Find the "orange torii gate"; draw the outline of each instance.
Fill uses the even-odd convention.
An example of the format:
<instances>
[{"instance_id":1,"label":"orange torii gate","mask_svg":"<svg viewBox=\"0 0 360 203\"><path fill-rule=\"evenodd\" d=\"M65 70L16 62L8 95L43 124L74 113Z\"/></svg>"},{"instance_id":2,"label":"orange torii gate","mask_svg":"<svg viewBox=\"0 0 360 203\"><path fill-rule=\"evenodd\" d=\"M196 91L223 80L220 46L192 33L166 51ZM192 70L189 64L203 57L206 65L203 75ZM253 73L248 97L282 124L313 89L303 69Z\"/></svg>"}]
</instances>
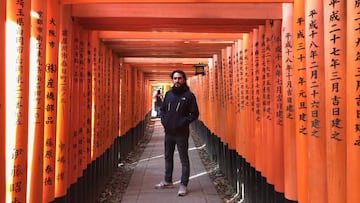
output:
<instances>
[{"instance_id":1,"label":"orange torii gate","mask_svg":"<svg viewBox=\"0 0 360 203\"><path fill-rule=\"evenodd\" d=\"M4 54L0 54L0 110L0 135L5 135L6 131L5 130L5 123L6 119L5 108L5 90L6 92L5 86L6 82L5 61L6 58ZM6 14L6 3L5 1L1 1L0 6L0 19L1 23L0 28L0 53L5 53L6 48L5 43L5 36ZM1 167L0 172L0 202L5 202L6 196L6 167ZM0 165L5 166L6 166L6 159L5 154L6 154L3 150L3 153L0 153ZM0 136L0 148L5 148L6 144L6 140L5 136Z\"/></svg>"},{"instance_id":2,"label":"orange torii gate","mask_svg":"<svg viewBox=\"0 0 360 203\"><path fill-rule=\"evenodd\" d=\"M358 59L358 21L359 5L339 1L333 5L317 2L296 0L283 6L283 20L267 20L266 24L240 36L234 45L213 56L205 75L191 78L191 85L199 100L200 112L204 112L200 118L213 140L219 140L211 149L217 149L227 175L236 183L245 184L245 198L259 200L247 190L258 194L274 196L300 202L337 202L345 199L349 202L360 202L360 197L357 190L360 186L359 161L360 149L358 108L359 104ZM132 147L141 130L151 108L151 89L149 81L145 81L143 72L128 64L124 64L99 39L96 32L84 29L71 19L69 7L54 2L34 1L21 4L9 0L1 2L0 47L0 131L0 147L6 153L1 153L0 162L4 167L0 168L0 202L26 201L47 202L64 198L81 201L87 198L80 191L92 191L95 198L96 190L91 186L104 184L100 177L110 172L122 147L114 146L120 143ZM36 9L35 16L17 15L19 11L29 13ZM84 183L91 179L91 184ZM150 98L141 100L135 98Z\"/></svg>"}]
</instances>

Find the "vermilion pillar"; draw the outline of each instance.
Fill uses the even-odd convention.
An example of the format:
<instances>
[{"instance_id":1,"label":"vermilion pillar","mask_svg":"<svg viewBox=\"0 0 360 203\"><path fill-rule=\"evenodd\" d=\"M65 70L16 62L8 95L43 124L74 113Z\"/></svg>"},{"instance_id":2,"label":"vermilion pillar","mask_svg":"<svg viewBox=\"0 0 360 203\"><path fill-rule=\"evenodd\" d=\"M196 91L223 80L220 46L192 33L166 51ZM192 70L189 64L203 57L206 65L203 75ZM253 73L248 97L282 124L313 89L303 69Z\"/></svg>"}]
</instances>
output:
<instances>
[{"instance_id":1,"label":"vermilion pillar","mask_svg":"<svg viewBox=\"0 0 360 203\"><path fill-rule=\"evenodd\" d=\"M233 79L234 89L234 108L235 116L234 120L236 124L238 127L235 127L235 148L238 155L242 155L241 142L241 132L240 128L241 128L239 125L241 124L240 115L240 86L241 88L240 80L241 76L240 76L242 65L242 60L240 60L241 56L242 41L241 40L237 40L234 45L234 75Z\"/></svg>"},{"instance_id":2,"label":"vermilion pillar","mask_svg":"<svg viewBox=\"0 0 360 203\"><path fill-rule=\"evenodd\" d=\"M60 12L59 39L59 52L58 75L57 112L56 144L55 167L55 198L57 198L65 196L68 188L69 173L68 169L69 165L69 156L68 154L70 146L70 139L69 138L71 134L70 127L70 90L71 66L72 56L71 52L72 38L72 23L70 6L62 6Z\"/></svg>"},{"instance_id":3,"label":"vermilion pillar","mask_svg":"<svg viewBox=\"0 0 360 203\"><path fill-rule=\"evenodd\" d=\"M30 63L29 96L29 127L28 150L28 168L27 172L28 176L27 191L27 202L42 202L43 186L43 165L44 155L43 157L44 149L44 123L45 81L46 38L47 36L46 32L47 10L47 5L46 1L43 0L39 1L31 1L31 27L30 50Z\"/></svg>"},{"instance_id":4,"label":"vermilion pillar","mask_svg":"<svg viewBox=\"0 0 360 203\"><path fill-rule=\"evenodd\" d=\"M5 30L6 8L6 1L1 1L0 4L0 54L0 108L0 134L5 135L5 90L6 92L5 85L6 78L5 75ZM5 136L1 136L0 137L0 150L1 148L0 157L0 165L5 166L0 168L0 202L5 202L6 193L5 190L6 181L5 180L5 171L6 166L5 157L6 152L5 151Z\"/></svg>"},{"instance_id":5,"label":"vermilion pillar","mask_svg":"<svg viewBox=\"0 0 360 203\"><path fill-rule=\"evenodd\" d=\"M296 146L297 188L298 202L307 202L308 200L309 171L308 168L308 138L309 136L307 126L307 121L308 117L307 112L307 94L306 90L307 85L306 80L306 57L305 34L305 1L299 0L294 0L294 15L293 19L294 33L293 37L294 41L294 49L293 47L294 55L294 100L295 120L296 118L295 126Z\"/></svg>"},{"instance_id":6,"label":"vermilion pillar","mask_svg":"<svg viewBox=\"0 0 360 203\"><path fill-rule=\"evenodd\" d=\"M213 124L213 131L215 135L219 136L218 131L219 133L218 127L218 123L216 117L217 119L219 108L219 98L218 100L219 95L217 89L219 88L218 85L218 55L213 55L213 68L212 66L213 75L214 81L213 79L214 91L213 93L214 97L214 112L212 120Z\"/></svg>"},{"instance_id":7,"label":"vermilion pillar","mask_svg":"<svg viewBox=\"0 0 360 203\"><path fill-rule=\"evenodd\" d=\"M211 117L210 118L210 132L216 134L215 130L216 126L215 116L216 114L216 107L215 100L216 102L215 91L215 86L216 82L215 75L215 70L214 65L215 67L214 61L214 57L216 56L212 55L214 56L210 59L211 63L209 65L209 76L210 94L210 100L211 104L209 104L213 107L213 111L211 112L210 113Z\"/></svg>"},{"instance_id":8,"label":"vermilion pillar","mask_svg":"<svg viewBox=\"0 0 360 203\"><path fill-rule=\"evenodd\" d=\"M88 38L87 31L79 27L79 96L80 94L79 100L80 104L79 105L79 125L78 129L79 135L79 139L77 144L78 148L78 167L79 165L78 172L78 177L82 176L84 168L86 167L86 138L87 134L86 129L87 113L87 84L86 86L87 80L86 71L87 63L86 58L87 48L87 44Z\"/></svg>"},{"instance_id":9,"label":"vermilion pillar","mask_svg":"<svg viewBox=\"0 0 360 203\"><path fill-rule=\"evenodd\" d=\"M125 68L125 66L123 62L119 65L121 66L120 73L120 109L120 134L121 136L125 134L125 96L122 95L125 95L125 82L126 74L124 66ZM151 93L152 96L152 90L153 89L149 90ZM152 106L152 102L148 105Z\"/></svg>"},{"instance_id":10,"label":"vermilion pillar","mask_svg":"<svg viewBox=\"0 0 360 203\"><path fill-rule=\"evenodd\" d=\"M326 162L327 182L328 196L327 201L330 203L340 202L346 200L346 164L344 164L344 160L346 160L346 139L347 135L346 120L346 63L346 0L331 2L324 1L324 41L325 79L326 83L325 90L326 100L325 98L326 118L326 153L327 157Z\"/></svg>"},{"instance_id":11,"label":"vermilion pillar","mask_svg":"<svg viewBox=\"0 0 360 203\"><path fill-rule=\"evenodd\" d=\"M286 198L293 201L297 200L297 188L296 165L296 130L294 127L296 124L296 120L294 106L295 99L296 95L294 93L295 80L294 75L294 42L293 35L294 37L293 26L293 4L284 3L283 6L282 42L282 89L283 95L282 99L283 103L282 109L283 113L283 119L284 159L284 192Z\"/></svg>"},{"instance_id":12,"label":"vermilion pillar","mask_svg":"<svg viewBox=\"0 0 360 203\"><path fill-rule=\"evenodd\" d=\"M265 91L264 86L265 88L266 69L265 52L266 54L265 33L265 27L262 25L258 27L258 38L257 36L258 44L258 69L256 73L256 78L257 76L256 82L258 87L254 87L257 92L257 100L255 103L256 114L257 116L255 121L261 127L259 135L257 139L258 141L258 154L257 156L258 166L257 170L261 172L262 175L264 175L264 172L266 160L266 154L264 150L266 134L267 131L266 126L266 121L263 110L265 105L264 106L265 96Z\"/></svg>"},{"instance_id":13,"label":"vermilion pillar","mask_svg":"<svg viewBox=\"0 0 360 203\"><path fill-rule=\"evenodd\" d=\"M233 57L234 53L234 49L230 46L228 46L226 50L227 54L226 53L227 61L227 69L226 73L227 83L227 99L226 104L227 107L225 113L226 111L226 118L227 122L225 123L226 127L226 133L228 137L228 139L229 149L234 150L235 150L235 127L236 125L235 120L235 116L234 109L235 111L234 104L234 91L233 93L234 86L233 81L234 73Z\"/></svg>"},{"instance_id":14,"label":"vermilion pillar","mask_svg":"<svg viewBox=\"0 0 360 203\"><path fill-rule=\"evenodd\" d=\"M245 111L244 98L245 86L244 82L245 78L244 73L245 75L244 68L244 40L238 40L238 57L237 55L238 61L238 75L239 73L238 82L238 95L239 93L238 110L237 125L239 125L237 134L237 142L239 155L243 157L245 157L245 127L245 122L244 124L245 116Z\"/></svg>"},{"instance_id":15,"label":"vermilion pillar","mask_svg":"<svg viewBox=\"0 0 360 203\"><path fill-rule=\"evenodd\" d=\"M262 129L261 120L261 112L260 114L261 109L260 104L261 106L260 82L261 84L260 77L260 66L261 64L259 63L260 59L260 54L259 33L259 29L255 28L257 29L253 29L252 54L252 61L253 66L252 73L253 85L252 89L253 93L253 105L252 109L253 119L253 135L252 135L254 142L253 148L255 161L254 163L254 167L260 172L262 159L261 154L261 133Z\"/></svg>"},{"instance_id":16,"label":"vermilion pillar","mask_svg":"<svg viewBox=\"0 0 360 203\"><path fill-rule=\"evenodd\" d=\"M360 195L359 191L360 185L360 159L359 161L360 153L360 118L359 114L360 110L360 96L359 98L360 90L360 62L359 57L360 49L359 40L360 36L359 32L360 14L360 7L358 2L355 1L351 2L347 2L346 15L347 32L346 33L346 48L347 52L346 65L347 68L346 73L346 88L347 112L346 124L347 130L346 135L347 149L346 170L347 174L346 185L347 202L360 202Z\"/></svg>"},{"instance_id":17,"label":"vermilion pillar","mask_svg":"<svg viewBox=\"0 0 360 203\"><path fill-rule=\"evenodd\" d=\"M98 103L99 99L99 93L97 89L99 88L99 75L98 77L99 69L99 65L98 61L99 55L99 44L97 34L98 33L94 31L90 33L91 42L92 46L92 68L92 76L91 74L92 80L92 88L91 93L92 97L91 122L91 158L93 161L97 158L98 154L98 135L100 131L99 126L99 107Z\"/></svg>"},{"instance_id":18,"label":"vermilion pillar","mask_svg":"<svg viewBox=\"0 0 360 203\"><path fill-rule=\"evenodd\" d=\"M226 146L228 143L228 136L226 133L226 124L227 120L226 120L227 96L227 92L228 90L226 84L227 86L227 77L226 73L227 67L227 55L226 48L222 48L224 49L221 49L221 65L219 66L220 80L219 79L220 91L220 117L219 123L220 135L222 141Z\"/></svg>"},{"instance_id":19,"label":"vermilion pillar","mask_svg":"<svg viewBox=\"0 0 360 203\"><path fill-rule=\"evenodd\" d=\"M77 180L77 172L79 167L78 160L78 145L77 145L79 138L79 108L79 99L80 95L79 84L79 73L80 75L79 66L79 30L76 20L72 25L72 42L71 51L73 59L71 63L72 66L71 71L71 101L70 105L71 111L70 123L69 146L70 144L69 153L69 163L68 167L69 175L68 180L69 184L74 184Z\"/></svg>"},{"instance_id":20,"label":"vermilion pillar","mask_svg":"<svg viewBox=\"0 0 360 203\"><path fill-rule=\"evenodd\" d=\"M5 86L5 104L6 108L5 125L5 146L6 162L5 166L6 174L6 202L26 202L27 169L28 133L28 113L29 107L28 103L29 95L29 60L30 32L30 9L31 5L29 1L24 1L20 4L18 1L6 0L6 26L5 35L6 39L5 52Z\"/></svg>"},{"instance_id":21,"label":"vermilion pillar","mask_svg":"<svg viewBox=\"0 0 360 203\"><path fill-rule=\"evenodd\" d=\"M203 109L207 109L210 108L210 99L209 97L211 89L210 90L209 75L209 65L205 70L205 76L203 77L196 77L202 79L203 85L200 85L200 86L203 90L203 95L201 99L202 101L201 100L203 108ZM203 111L204 113L203 117L202 115L202 120L204 120L204 124L210 129L211 129L211 121L210 123L211 115L212 111Z\"/></svg>"},{"instance_id":22,"label":"vermilion pillar","mask_svg":"<svg viewBox=\"0 0 360 203\"><path fill-rule=\"evenodd\" d=\"M247 162L249 162L250 156L249 157L250 145L249 141L250 137L250 129L248 128L251 128L249 118L250 120L250 111L249 102L250 92L249 94L250 88L248 82L249 79L250 81L248 74L249 76L248 70L250 65L249 62L249 57L251 57L251 50L250 52L249 47L250 41L248 32L247 34L243 34L243 49L242 47L243 53L243 64L242 69L243 75L242 79L243 83L243 88L241 88L241 108L243 109L242 120L244 124L243 139L244 154L243 155Z\"/></svg>"},{"instance_id":23,"label":"vermilion pillar","mask_svg":"<svg viewBox=\"0 0 360 203\"><path fill-rule=\"evenodd\" d=\"M113 72L112 67L112 54L110 49L106 48L105 56L106 61L105 62L105 73L106 77L104 85L105 90L106 94L105 104L106 112L105 110L106 122L106 132L107 132L105 144L104 149L105 150L109 147L112 141L112 133L111 129L112 129L111 117L112 107L111 108L112 102L112 88L110 84L112 84L112 76ZM135 119L136 118L135 113L133 110L133 123ZM133 101L135 103L130 103L132 104L136 103Z\"/></svg>"},{"instance_id":24,"label":"vermilion pillar","mask_svg":"<svg viewBox=\"0 0 360 203\"><path fill-rule=\"evenodd\" d=\"M245 91L246 93L245 100L247 120L246 125L247 125L246 132L246 139L247 159L246 159L251 165L251 166L255 167L255 159L254 142L255 140L253 135L254 133L254 114L253 93L253 84L254 86L253 79L253 37L254 37L252 32L250 32L247 39L247 47L246 58L247 64L245 68L246 70L246 86Z\"/></svg>"},{"instance_id":25,"label":"vermilion pillar","mask_svg":"<svg viewBox=\"0 0 360 203\"><path fill-rule=\"evenodd\" d=\"M121 135L120 129L121 125L121 95L122 97L121 90L121 79L122 59L119 57L115 57L114 55L114 65L115 63L114 70L114 86L115 84L114 92L114 96L115 108L113 112L114 116L117 119L113 121L114 130L113 139L115 139L119 136ZM151 87L148 80L145 80L147 81L143 81L148 84L144 86L144 97L149 98ZM148 110L151 109L151 101L148 99L146 99L143 108ZM145 115L147 112L143 114Z\"/></svg>"},{"instance_id":26,"label":"vermilion pillar","mask_svg":"<svg viewBox=\"0 0 360 203\"><path fill-rule=\"evenodd\" d=\"M219 84L218 79L219 75L218 70L219 63L218 59L218 55L213 55L213 64L214 86L214 115L213 119L214 129L213 129L215 134L218 136L220 136L219 131L219 125L217 120L219 117L220 100L219 97L220 97L219 92Z\"/></svg>"},{"instance_id":27,"label":"vermilion pillar","mask_svg":"<svg viewBox=\"0 0 360 203\"><path fill-rule=\"evenodd\" d=\"M324 60L324 32L323 9L323 3L320 1L305 1L305 32L306 66L307 100L307 130L309 138L308 142L309 172L309 201L318 202L328 202L327 195L327 181L326 152L326 128L325 95L325 84L329 82L324 80L325 75Z\"/></svg>"},{"instance_id":28,"label":"vermilion pillar","mask_svg":"<svg viewBox=\"0 0 360 203\"><path fill-rule=\"evenodd\" d=\"M99 61L98 68L98 80L97 95L98 101L96 105L97 105L98 109L97 118L97 122L99 130L96 138L97 140L96 145L98 152L98 156L102 155L103 149L104 137L105 132L104 127L104 101L103 101L105 96L104 91L103 85L104 81L104 77L105 77L103 73L104 67L104 52L105 48L103 44L99 44L99 50L98 63Z\"/></svg>"},{"instance_id":29,"label":"vermilion pillar","mask_svg":"<svg viewBox=\"0 0 360 203\"><path fill-rule=\"evenodd\" d=\"M264 168L264 175L266 178L268 183L274 184L273 169L273 164L274 155L273 157L274 133L274 107L273 105L275 101L274 94L274 78L275 71L273 67L274 59L274 46L272 42L273 34L272 29L273 31L273 24L267 19L265 26L265 68L264 72L265 74L263 80L264 80L263 89L264 87L263 110L264 124L266 128L264 143L264 152L266 155L266 162Z\"/></svg>"},{"instance_id":30,"label":"vermilion pillar","mask_svg":"<svg viewBox=\"0 0 360 203\"><path fill-rule=\"evenodd\" d=\"M92 36L90 31L87 31L87 47L85 55L86 65L85 71L86 77L86 107L86 145L85 149L86 157L86 162L85 169L91 162L91 147L92 149L91 142L91 130L92 100L92 67L93 63L92 61L93 59L92 54L93 56L92 50L93 52Z\"/></svg>"},{"instance_id":31,"label":"vermilion pillar","mask_svg":"<svg viewBox=\"0 0 360 203\"><path fill-rule=\"evenodd\" d=\"M123 59L121 58L119 58L119 68L118 73L119 79L118 77L119 83L119 107L118 111L119 115L118 126L119 130L117 133L118 136L121 136L123 132L122 133L123 121L123 113L122 115L123 109L122 110L123 103L122 99L123 93L122 95L123 87L123 82L122 78L123 68ZM147 78L148 88L148 96L151 97L150 95L152 95L152 88L150 84L150 82ZM152 103L152 99L149 99L147 107L151 112Z\"/></svg>"},{"instance_id":32,"label":"vermilion pillar","mask_svg":"<svg viewBox=\"0 0 360 203\"><path fill-rule=\"evenodd\" d=\"M282 87L282 63L281 40L281 20L274 20L273 33L273 44L274 42L273 57L274 61L273 66L273 79L274 89L274 100L272 100L274 109L274 143L273 147L274 152L273 157L273 168L275 181L274 184L276 192L284 193L284 156L283 133L283 111L282 107L283 103L282 96L283 96Z\"/></svg>"},{"instance_id":33,"label":"vermilion pillar","mask_svg":"<svg viewBox=\"0 0 360 203\"><path fill-rule=\"evenodd\" d=\"M56 144L56 129L57 107L58 64L59 31L60 20L59 16L60 4L56 1L47 1L47 20L45 21L46 25L46 51L45 74L45 95L44 118L44 152L43 185L43 202L49 202L54 199L55 181L55 170Z\"/></svg>"}]
</instances>

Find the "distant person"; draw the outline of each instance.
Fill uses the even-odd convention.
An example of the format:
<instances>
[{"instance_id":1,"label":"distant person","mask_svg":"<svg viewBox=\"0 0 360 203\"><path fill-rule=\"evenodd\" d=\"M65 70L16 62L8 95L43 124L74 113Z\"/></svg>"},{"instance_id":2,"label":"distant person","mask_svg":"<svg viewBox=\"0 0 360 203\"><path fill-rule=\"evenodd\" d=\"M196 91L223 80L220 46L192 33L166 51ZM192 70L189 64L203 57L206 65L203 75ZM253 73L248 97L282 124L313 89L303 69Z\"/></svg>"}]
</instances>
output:
<instances>
[{"instance_id":1,"label":"distant person","mask_svg":"<svg viewBox=\"0 0 360 203\"><path fill-rule=\"evenodd\" d=\"M195 95L191 92L186 82L186 74L181 70L175 70L170 74L174 84L170 90L165 95L164 101L160 109L161 111L161 122L165 131L165 140L164 144L165 152L165 173L164 180L154 186L157 188L167 188L173 186L173 177L174 155L175 145L176 145L179 153L182 169L180 184L178 195L183 196L187 194L187 186L189 181L190 171L190 164L188 154L189 124L195 120L198 119L199 113Z\"/></svg>"},{"instance_id":2,"label":"distant person","mask_svg":"<svg viewBox=\"0 0 360 203\"><path fill-rule=\"evenodd\" d=\"M155 96L155 108L157 115L155 116L159 118L160 116L160 108L163 102L163 96L160 90L157 90L157 92Z\"/></svg>"}]
</instances>

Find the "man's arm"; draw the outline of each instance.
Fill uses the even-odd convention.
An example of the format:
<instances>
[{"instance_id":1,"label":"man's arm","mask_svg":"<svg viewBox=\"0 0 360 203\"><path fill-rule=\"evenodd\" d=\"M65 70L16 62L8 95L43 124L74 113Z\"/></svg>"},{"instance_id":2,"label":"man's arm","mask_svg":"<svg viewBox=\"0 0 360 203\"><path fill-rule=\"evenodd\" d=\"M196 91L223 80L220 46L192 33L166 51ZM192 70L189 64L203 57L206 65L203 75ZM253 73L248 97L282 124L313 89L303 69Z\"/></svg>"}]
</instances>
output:
<instances>
[{"instance_id":1,"label":"man's arm","mask_svg":"<svg viewBox=\"0 0 360 203\"><path fill-rule=\"evenodd\" d=\"M187 119L189 122L190 123L197 119L198 119L199 115L199 111L195 95L192 92L191 94L191 101L189 107L189 113L187 117Z\"/></svg>"}]
</instances>

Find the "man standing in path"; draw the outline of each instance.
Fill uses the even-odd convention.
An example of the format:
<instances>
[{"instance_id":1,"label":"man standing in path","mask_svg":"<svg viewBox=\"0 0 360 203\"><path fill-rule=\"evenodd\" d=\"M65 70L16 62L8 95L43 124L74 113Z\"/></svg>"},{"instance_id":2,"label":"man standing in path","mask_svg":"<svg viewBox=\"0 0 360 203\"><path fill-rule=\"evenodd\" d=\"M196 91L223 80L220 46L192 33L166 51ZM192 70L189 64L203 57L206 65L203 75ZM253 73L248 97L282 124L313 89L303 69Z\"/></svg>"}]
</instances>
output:
<instances>
[{"instance_id":1,"label":"man standing in path","mask_svg":"<svg viewBox=\"0 0 360 203\"><path fill-rule=\"evenodd\" d=\"M189 181L190 171L190 164L188 154L189 124L198 118L199 112L195 95L190 90L186 83L186 74L181 70L176 70L171 73L171 75L174 85L166 94L162 105L160 109L161 113L161 122L165 131L165 175L164 180L154 186L157 188L165 188L173 186L172 180L173 168L174 164L173 162L175 146L176 145L179 153L182 169L182 173L178 195L183 196L187 194L187 186Z\"/></svg>"}]
</instances>

